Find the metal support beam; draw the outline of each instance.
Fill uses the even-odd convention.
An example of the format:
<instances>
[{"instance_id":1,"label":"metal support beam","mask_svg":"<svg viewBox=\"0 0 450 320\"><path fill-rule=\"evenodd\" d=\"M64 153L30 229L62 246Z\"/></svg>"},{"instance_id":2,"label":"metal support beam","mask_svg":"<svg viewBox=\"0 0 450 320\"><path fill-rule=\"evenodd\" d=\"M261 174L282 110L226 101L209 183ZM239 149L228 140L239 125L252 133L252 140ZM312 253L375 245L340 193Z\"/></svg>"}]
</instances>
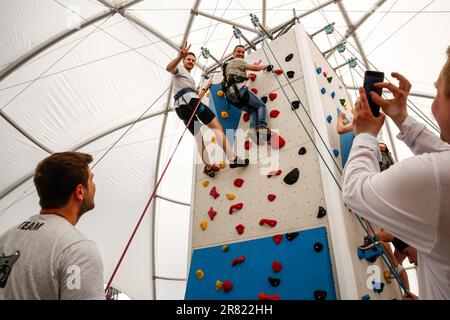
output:
<instances>
[{"instance_id":1,"label":"metal support beam","mask_svg":"<svg viewBox=\"0 0 450 320\"><path fill-rule=\"evenodd\" d=\"M335 22L331 22L331 23L317 31L311 34L310 33L310 37L313 37L322 32L330 25L334 26L335 24Z\"/></svg>"},{"instance_id":2,"label":"metal support beam","mask_svg":"<svg viewBox=\"0 0 450 320\"><path fill-rule=\"evenodd\" d=\"M170 277L154 276L153 278L155 281L155 279L159 280L176 281L187 281L187 278L180 278Z\"/></svg>"},{"instance_id":3,"label":"metal support beam","mask_svg":"<svg viewBox=\"0 0 450 320\"><path fill-rule=\"evenodd\" d=\"M187 40L189 36L193 23L195 18L196 12L197 12L201 2L201 0L196 0L196 1L194 4L192 9L191 10L190 16L188 22L186 26L185 32L182 40L182 44L184 44Z\"/></svg>"},{"instance_id":4,"label":"metal support beam","mask_svg":"<svg viewBox=\"0 0 450 320\"><path fill-rule=\"evenodd\" d=\"M265 29L267 26L267 22L266 18L267 14L267 2L266 0L262 0L262 25Z\"/></svg>"},{"instance_id":5,"label":"metal support beam","mask_svg":"<svg viewBox=\"0 0 450 320\"><path fill-rule=\"evenodd\" d=\"M222 22L229 25L238 27L240 29L246 30L255 33L257 33L254 28L229 20L212 15L209 14L201 11L195 11L197 12L193 12L193 14L202 16L218 21Z\"/></svg>"},{"instance_id":6,"label":"metal support beam","mask_svg":"<svg viewBox=\"0 0 450 320\"><path fill-rule=\"evenodd\" d=\"M176 200L166 197L156 194L155 197L169 202L174 203L181 205L190 207L191 205L192 204Z\"/></svg>"}]
</instances>

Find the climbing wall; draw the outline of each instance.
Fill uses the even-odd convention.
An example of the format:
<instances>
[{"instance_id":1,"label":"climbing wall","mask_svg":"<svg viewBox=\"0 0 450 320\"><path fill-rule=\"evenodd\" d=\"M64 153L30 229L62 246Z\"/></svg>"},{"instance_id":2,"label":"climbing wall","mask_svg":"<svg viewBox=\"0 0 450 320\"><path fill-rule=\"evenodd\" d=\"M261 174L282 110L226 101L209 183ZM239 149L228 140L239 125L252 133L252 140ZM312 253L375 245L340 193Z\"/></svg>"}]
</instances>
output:
<instances>
[{"instance_id":1,"label":"climbing wall","mask_svg":"<svg viewBox=\"0 0 450 320\"><path fill-rule=\"evenodd\" d=\"M340 139L336 134L336 116L338 111L349 112L350 100L340 81L324 59L313 54L317 61L309 61L316 69L323 68L313 76L318 85L326 90L321 99L322 106L310 106L301 60L301 51L298 46L298 29L294 29L269 44L272 51L259 49L245 58L249 64L274 64L274 72L254 72L246 85L267 104L268 126L278 134L272 141L271 145L258 146L244 134L249 128L248 115L227 102L220 89L221 75L216 74L206 102L216 114L223 127L227 130L227 138L240 153L246 153L252 163L246 168L231 169L218 158L214 161L220 169L212 179L203 174L203 164L198 164L196 170L191 222L191 247L192 253L186 295L187 299L340 299L339 284L334 259L341 254L333 250L329 217L335 209L327 207L319 157L313 143L316 136L310 118L310 108L322 107L324 114L331 114L331 119L322 119L329 127L326 133L328 146L342 169L342 155ZM343 223L350 228L349 242L356 258L351 260L363 283L353 297L371 292L365 286L365 270L356 255L356 250L363 237L349 214ZM214 147L218 139L210 132L205 132L204 140L208 147ZM316 48L310 40L311 52Z\"/></svg>"}]
</instances>

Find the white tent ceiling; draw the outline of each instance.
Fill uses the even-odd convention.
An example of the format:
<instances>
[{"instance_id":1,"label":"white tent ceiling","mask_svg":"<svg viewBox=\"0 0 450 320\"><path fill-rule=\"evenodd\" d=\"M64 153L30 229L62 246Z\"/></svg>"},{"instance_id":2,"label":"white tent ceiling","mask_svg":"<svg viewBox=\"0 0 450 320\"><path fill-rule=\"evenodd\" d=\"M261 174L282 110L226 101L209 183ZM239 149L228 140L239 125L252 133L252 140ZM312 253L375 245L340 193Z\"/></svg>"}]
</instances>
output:
<instances>
[{"instance_id":1,"label":"white tent ceiling","mask_svg":"<svg viewBox=\"0 0 450 320\"><path fill-rule=\"evenodd\" d=\"M200 46L206 46L214 56L221 57L232 36L232 26L204 16L210 15L252 28L248 14L254 13L271 28L292 18L294 8L299 15L329 1L309 0L294 1L280 0L210 0L186 2L177 0L156 1L34 0L0 0L0 178L0 232L38 212L37 198L30 178L37 162L53 151L78 150L92 153L97 163L94 169L97 187L96 208L82 219L79 228L98 243L105 265L105 281L109 277L155 185L156 175L161 173L183 129L174 112L163 113L173 100L168 96L171 79L164 66L177 54L171 46L180 44L186 35L193 51L198 54L200 64L209 66L213 62L200 57ZM159 198L154 201L112 285L134 298L180 299L183 295L188 259L189 215L194 148L192 138L186 135L158 191ZM413 90L433 96L435 92L433 85L445 60L445 51L450 42L450 2L445 0L342 0L350 20L354 23L373 9L376 3L383 3L356 31L368 60L385 73L398 71L407 75L413 84ZM311 34L334 21L336 32L329 36L321 32L313 38L321 50L325 51L339 42L349 28L337 4L331 4L299 20ZM57 36L93 18L100 17L98 21L45 48L11 73L5 73L15 62ZM329 60L334 67L355 55L363 62L354 39L349 38L347 51L342 54L335 53ZM349 86L361 84L363 70L358 68L351 72L346 66L340 70ZM429 117L431 99L412 97L414 104ZM133 16L161 34L164 40L138 26L123 15ZM118 140L145 111L145 120L139 122ZM399 158L410 155L398 144ZM257 35L241 28L247 38L252 39ZM118 13L109 7L117 8L124 5L128 8ZM198 81L202 72L197 68L193 73ZM234 38L227 52L239 42ZM157 279L153 292L152 271ZM197 16L190 15L193 8L201 13Z\"/></svg>"}]
</instances>

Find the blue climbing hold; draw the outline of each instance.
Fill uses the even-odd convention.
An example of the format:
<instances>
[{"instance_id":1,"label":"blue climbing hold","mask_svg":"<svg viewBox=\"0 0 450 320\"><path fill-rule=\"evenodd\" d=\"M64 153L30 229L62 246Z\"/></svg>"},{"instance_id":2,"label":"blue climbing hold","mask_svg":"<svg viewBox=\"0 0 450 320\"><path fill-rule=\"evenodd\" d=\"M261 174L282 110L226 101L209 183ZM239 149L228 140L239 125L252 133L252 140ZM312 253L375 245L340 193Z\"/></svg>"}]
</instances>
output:
<instances>
[{"instance_id":1,"label":"blue climbing hold","mask_svg":"<svg viewBox=\"0 0 450 320\"><path fill-rule=\"evenodd\" d=\"M370 295L367 294L363 296L362 295L361 300L370 300Z\"/></svg>"},{"instance_id":2,"label":"blue climbing hold","mask_svg":"<svg viewBox=\"0 0 450 320\"><path fill-rule=\"evenodd\" d=\"M332 116L330 115L328 115L327 117L327 121L330 125L332 121Z\"/></svg>"},{"instance_id":3,"label":"blue climbing hold","mask_svg":"<svg viewBox=\"0 0 450 320\"><path fill-rule=\"evenodd\" d=\"M335 97L335 92L333 92L335 91L331 92L331 96L333 100Z\"/></svg>"},{"instance_id":4,"label":"blue climbing hold","mask_svg":"<svg viewBox=\"0 0 450 320\"><path fill-rule=\"evenodd\" d=\"M339 156L339 151L337 149L333 149L333 153L336 158Z\"/></svg>"},{"instance_id":5,"label":"blue climbing hold","mask_svg":"<svg viewBox=\"0 0 450 320\"><path fill-rule=\"evenodd\" d=\"M317 74L321 74L322 72L322 71L321 67L320 67L316 68L316 70Z\"/></svg>"},{"instance_id":6,"label":"blue climbing hold","mask_svg":"<svg viewBox=\"0 0 450 320\"><path fill-rule=\"evenodd\" d=\"M382 282L378 282L372 281L373 289L373 291L379 294L383 292L384 287L384 283Z\"/></svg>"},{"instance_id":7,"label":"blue climbing hold","mask_svg":"<svg viewBox=\"0 0 450 320\"><path fill-rule=\"evenodd\" d=\"M321 93L324 94L326 93L326 89L323 87L322 86Z\"/></svg>"}]
</instances>

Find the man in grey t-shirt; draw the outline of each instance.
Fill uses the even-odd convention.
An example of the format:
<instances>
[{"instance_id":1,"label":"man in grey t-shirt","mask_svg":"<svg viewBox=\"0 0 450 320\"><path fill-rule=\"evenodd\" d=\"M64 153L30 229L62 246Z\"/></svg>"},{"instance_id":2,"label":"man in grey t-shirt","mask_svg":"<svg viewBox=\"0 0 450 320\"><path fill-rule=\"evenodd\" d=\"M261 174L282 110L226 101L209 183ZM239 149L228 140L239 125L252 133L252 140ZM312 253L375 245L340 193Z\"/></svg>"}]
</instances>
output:
<instances>
[{"instance_id":1,"label":"man in grey t-shirt","mask_svg":"<svg viewBox=\"0 0 450 320\"><path fill-rule=\"evenodd\" d=\"M105 299L103 276L103 267L100 254L95 243L85 238L75 227L81 216L86 212L94 208L95 185L93 181L93 174L87 165L92 161L92 155L76 152L64 152L51 155L38 164L35 172L34 181L40 200L41 211L39 215L33 216L10 229L0 236L0 300L13 299L71 300L76 299Z\"/></svg>"}]
</instances>

